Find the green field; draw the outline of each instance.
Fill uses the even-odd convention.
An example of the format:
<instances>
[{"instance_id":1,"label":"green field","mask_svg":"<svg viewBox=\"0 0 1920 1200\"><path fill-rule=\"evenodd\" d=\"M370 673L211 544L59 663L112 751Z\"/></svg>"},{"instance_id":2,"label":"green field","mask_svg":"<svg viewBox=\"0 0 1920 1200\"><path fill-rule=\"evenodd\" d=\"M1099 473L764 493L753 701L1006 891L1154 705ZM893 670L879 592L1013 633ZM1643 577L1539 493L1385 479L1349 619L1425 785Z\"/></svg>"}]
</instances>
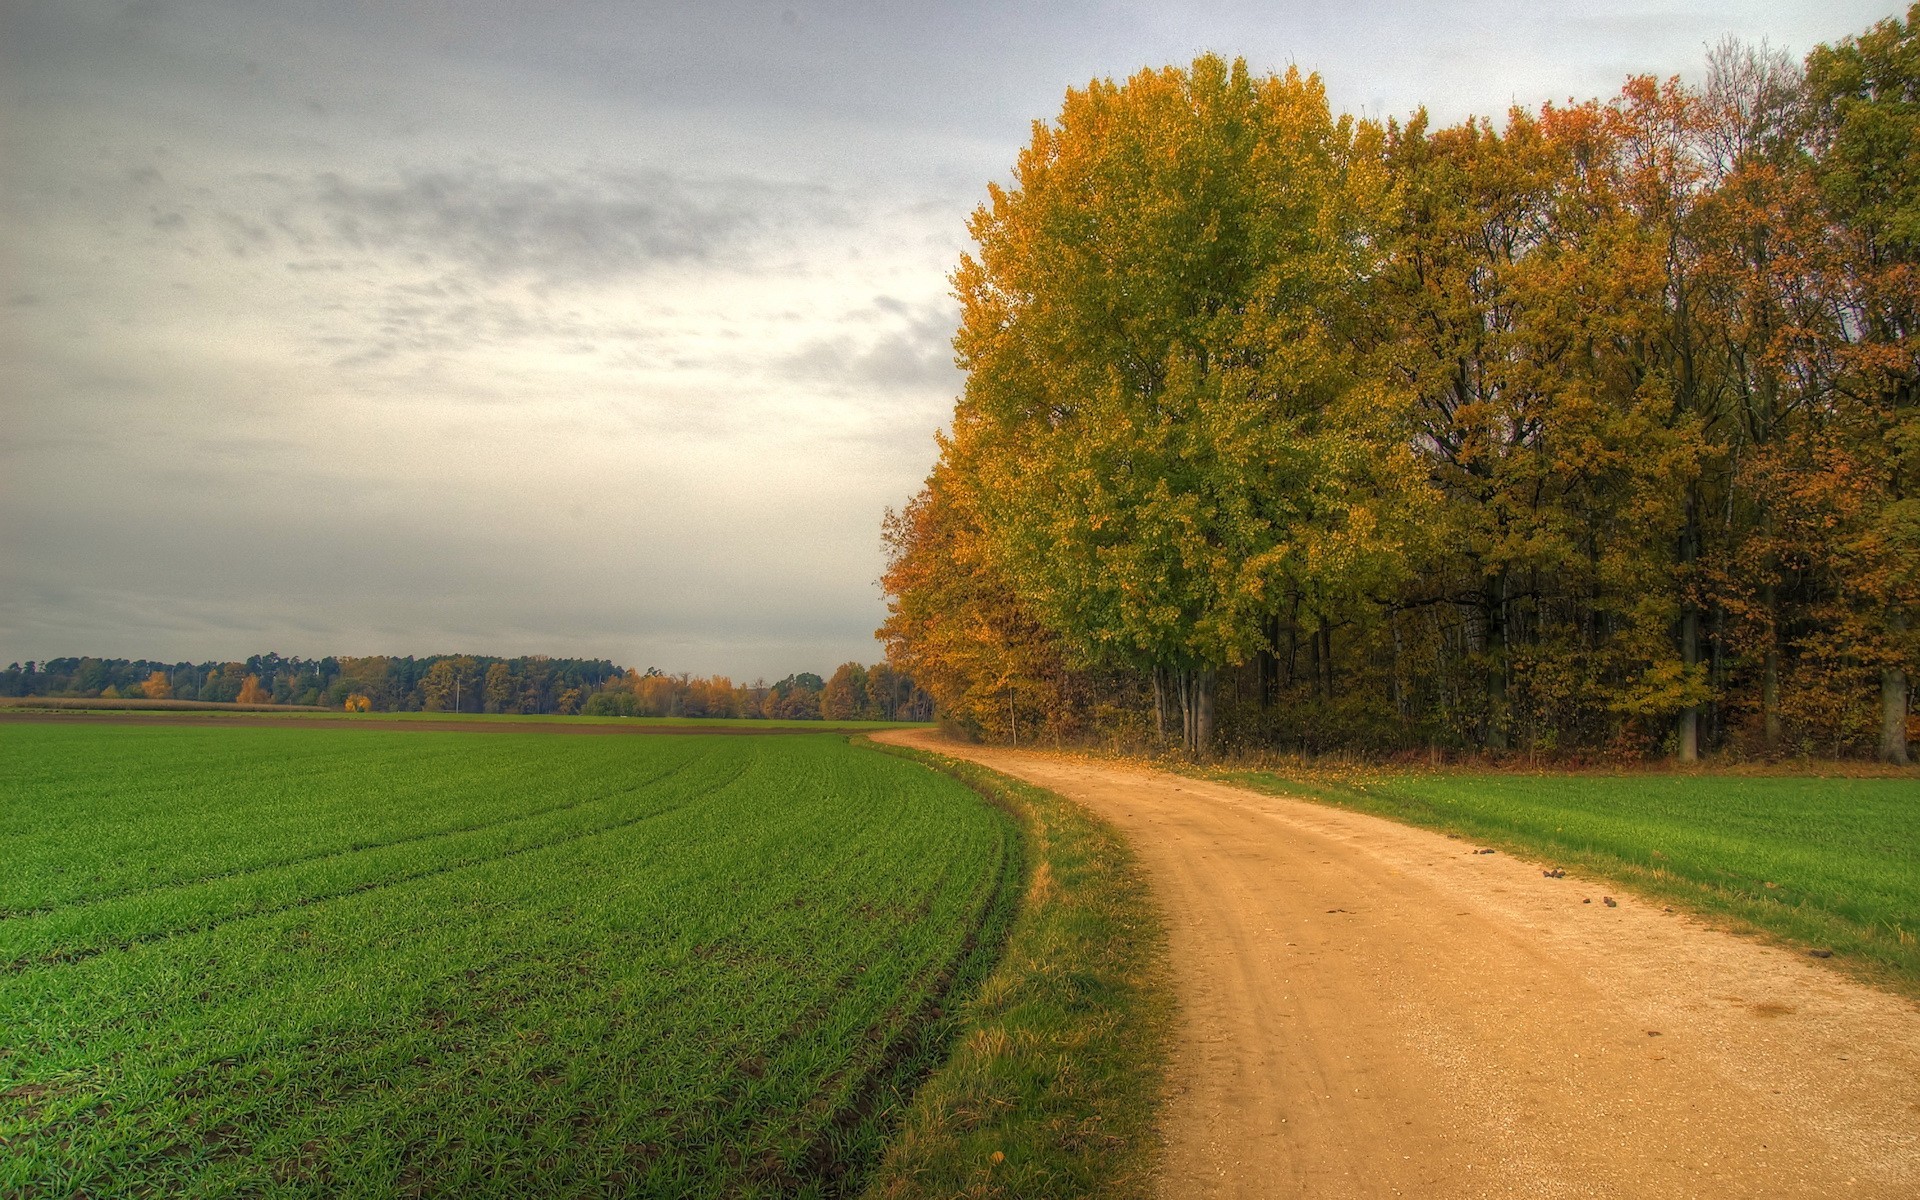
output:
<instances>
[{"instance_id":1,"label":"green field","mask_svg":"<svg viewBox=\"0 0 1920 1200\"><path fill-rule=\"evenodd\" d=\"M1689 774L1550 774L1423 772L1338 773L1308 769L1290 772L1219 770L1210 775L1271 792L1306 795L1415 824L1442 829L1605 877L1835 954L1866 974L1920 995L1920 777L1841 778Z\"/></svg>"},{"instance_id":2,"label":"green field","mask_svg":"<svg viewBox=\"0 0 1920 1200\"><path fill-rule=\"evenodd\" d=\"M0 1194L446 1194L726 1196L835 1194L855 1185L879 1158L909 1089L940 1055L943 1005L987 969L1013 909L1022 858L1015 822L948 776L829 737L612 737L75 724L0 727Z\"/></svg>"},{"instance_id":3,"label":"green field","mask_svg":"<svg viewBox=\"0 0 1920 1200\"><path fill-rule=\"evenodd\" d=\"M0 720L8 719L9 713L82 718L108 716L116 720L165 722L306 723L322 721L354 725L445 723L540 726L561 729L584 726L622 726L636 728L683 728L747 733L772 730L814 732L871 732L885 729L927 727L926 722L688 717L565 716L536 714L487 714L467 712L385 712L349 713L338 710L281 706L203 706L187 701L174 708L171 702L120 701L110 702L64 697L0 697Z\"/></svg>"}]
</instances>

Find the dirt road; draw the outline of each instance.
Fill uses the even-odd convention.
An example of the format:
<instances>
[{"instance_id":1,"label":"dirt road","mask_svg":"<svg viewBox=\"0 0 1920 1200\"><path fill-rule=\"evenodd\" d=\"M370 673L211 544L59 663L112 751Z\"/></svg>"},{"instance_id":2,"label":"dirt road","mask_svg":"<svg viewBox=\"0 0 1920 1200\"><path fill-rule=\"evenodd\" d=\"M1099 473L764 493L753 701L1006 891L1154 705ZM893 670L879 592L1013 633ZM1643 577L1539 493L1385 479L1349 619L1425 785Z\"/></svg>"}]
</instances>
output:
<instances>
[{"instance_id":1,"label":"dirt road","mask_svg":"<svg viewBox=\"0 0 1920 1200\"><path fill-rule=\"evenodd\" d=\"M964 746L916 730L882 736L971 759L1078 800L1128 834L1166 910L1183 1019L1162 1126L1166 1141L1162 1193L1169 1197L1552 1197L1920 1197L1920 1010L1795 952L1758 945L1649 904L1574 878L1544 879L1540 866L1374 817L1118 765Z\"/></svg>"}]
</instances>

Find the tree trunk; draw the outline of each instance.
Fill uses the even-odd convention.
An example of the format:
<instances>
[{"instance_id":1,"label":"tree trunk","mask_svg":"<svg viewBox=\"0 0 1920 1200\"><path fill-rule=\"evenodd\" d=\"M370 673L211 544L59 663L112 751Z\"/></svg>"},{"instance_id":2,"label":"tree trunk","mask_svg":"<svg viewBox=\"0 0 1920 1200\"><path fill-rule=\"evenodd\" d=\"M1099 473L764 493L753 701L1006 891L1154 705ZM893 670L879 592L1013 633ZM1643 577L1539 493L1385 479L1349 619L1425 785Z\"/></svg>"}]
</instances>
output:
<instances>
[{"instance_id":1,"label":"tree trunk","mask_svg":"<svg viewBox=\"0 0 1920 1200\"><path fill-rule=\"evenodd\" d=\"M1763 659L1762 696L1764 745L1769 754L1779 753L1783 742L1783 726L1780 710L1780 664L1777 597L1773 583L1765 587L1763 601L1771 623Z\"/></svg>"},{"instance_id":2,"label":"tree trunk","mask_svg":"<svg viewBox=\"0 0 1920 1200\"><path fill-rule=\"evenodd\" d=\"M1209 669L1195 672L1193 679L1194 736L1191 749L1196 758L1205 759L1211 755L1214 729L1214 696L1215 672Z\"/></svg>"},{"instance_id":3,"label":"tree trunk","mask_svg":"<svg viewBox=\"0 0 1920 1200\"><path fill-rule=\"evenodd\" d=\"M1298 651L1298 614L1299 602L1296 596L1287 626L1287 650L1282 671L1282 687L1290 687L1295 683Z\"/></svg>"},{"instance_id":4,"label":"tree trunk","mask_svg":"<svg viewBox=\"0 0 1920 1200\"><path fill-rule=\"evenodd\" d=\"M1906 733L1906 721L1909 702L1909 684L1905 671L1899 666L1889 665L1882 668L1882 734L1880 756L1886 762L1905 765L1909 762ZM1893 614L1888 622L1896 635L1905 633L1906 622L1903 614Z\"/></svg>"},{"instance_id":5,"label":"tree trunk","mask_svg":"<svg viewBox=\"0 0 1920 1200\"><path fill-rule=\"evenodd\" d=\"M1485 611L1487 718L1486 744L1490 750L1505 751L1510 749L1506 668L1505 579L1503 575L1495 584L1494 598Z\"/></svg>"},{"instance_id":6,"label":"tree trunk","mask_svg":"<svg viewBox=\"0 0 1920 1200\"><path fill-rule=\"evenodd\" d=\"M1391 698L1397 718L1404 727L1408 719L1409 707L1404 679L1402 674L1403 650L1400 622L1397 616L1388 617L1392 638Z\"/></svg>"},{"instance_id":7,"label":"tree trunk","mask_svg":"<svg viewBox=\"0 0 1920 1200\"><path fill-rule=\"evenodd\" d=\"M1264 643L1258 656L1259 678L1259 701L1262 709L1270 709L1277 698L1279 687L1278 647L1280 634L1280 617L1276 614L1266 620Z\"/></svg>"},{"instance_id":8,"label":"tree trunk","mask_svg":"<svg viewBox=\"0 0 1920 1200\"><path fill-rule=\"evenodd\" d=\"M1182 723L1182 748L1190 752L1194 741L1194 727L1191 679L1191 672L1183 668L1174 670L1173 675Z\"/></svg>"},{"instance_id":9,"label":"tree trunk","mask_svg":"<svg viewBox=\"0 0 1920 1200\"><path fill-rule=\"evenodd\" d=\"M1323 616L1320 621L1319 636L1322 644L1321 651L1321 659L1323 674L1320 684L1323 699L1330 702L1333 696L1334 680L1334 667L1331 626Z\"/></svg>"},{"instance_id":10,"label":"tree trunk","mask_svg":"<svg viewBox=\"0 0 1920 1200\"><path fill-rule=\"evenodd\" d=\"M1322 670L1321 657L1321 644L1318 627L1309 633L1309 667L1312 674L1312 691L1316 694L1321 693Z\"/></svg>"},{"instance_id":11,"label":"tree trunk","mask_svg":"<svg viewBox=\"0 0 1920 1200\"><path fill-rule=\"evenodd\" d=\"M1677 756L1680 763L1698 762L1699 740L1699 707L1691 704L1680 712L1677 734ZM1698 662L1699 616L1697 608L1689 606L1683 610L1681 621L1681 648L1683 664L1688 668L1689 678Z\"/></svg>"},{"instance_id":12,"label":"tree trunk","mask_svg":"<svg viewBox=\"0 0 1920 1200\"><path fill-rule=\"evenodd\" d=\"M1882 670L1882 735L1880 757L1887 762L1902 765L1909 764L1906 733L1906 724L1909 695L1908 681L1904 671L1896 667L1887 667Z\"/></svg>"},{"instance_id":13,"label":"tree trunk","mask_svg":"<svg viewBox=\"0 0 1920 1200\"><path fill-rule=\"evenodd\" d=\"M1155 666L1152 671L1153 701L1156 738L1159 746L1163 749L1167 744L1166 681L1166 668Z\"/></svg>"},{"instance_id":14,"label":"tree trunk","mask_svg":"<svg viewBox=\"0 0 1920 1200\"><path fill-rule=\"evenodd\" d=\"M1691 596L1683 597L1680 627L1680 647L1682 660L1690 684L1699 659L1699 610ZM1689 705L1680 712L1676 733L1678 762L1697 763L1699 747L1699 705ZM1686 506L1686 523L1681 535L1680 559L1684 569L1686 586L1690 589L1693 582L1691 568L1696 559L1697 537L1696 523L1697 515L1693 498L1689 495Z\"/></svg>"}]
</instances>

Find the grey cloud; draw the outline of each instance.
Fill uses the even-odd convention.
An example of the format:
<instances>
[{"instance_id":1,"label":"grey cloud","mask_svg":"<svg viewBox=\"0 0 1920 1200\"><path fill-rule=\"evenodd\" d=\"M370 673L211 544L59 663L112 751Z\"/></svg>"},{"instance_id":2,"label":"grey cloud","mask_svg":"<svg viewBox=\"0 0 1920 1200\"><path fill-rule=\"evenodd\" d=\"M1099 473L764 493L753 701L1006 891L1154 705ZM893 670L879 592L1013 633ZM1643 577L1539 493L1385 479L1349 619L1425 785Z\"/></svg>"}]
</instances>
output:
<instances>
[{"instance_id":1,"label":"grey cloud","mask_svg":"<svg viewBox=\"0 0 1920 1200\"><path fill-rule=\"evenodd\" d=\"M253 200L242 208L227 196L203 227L180 212L153 212L148 226L190 254L208 239L237 259L277 258L290 276L314 281L316 311L351 314L352 333L312 331L307 339L334 363L358 369L406 354L562 338L580 351L628 340L632 331L599 314L572 311L563 298L570 288L637 282L660 270L776 274L765 258L768 245L805 245L813 229L850 221L847 205L824 187L734 178L695 181L662 171L513 172L491 163L378 177L329 172L302 179L258 171L233 182L232 190ZM374 294L343 301L317 283L321 276L364 276Z\"/></svg>"},{"instance_id":2,"label":"grey cloud","mask_svg":"<svg viewBox=\"0 0 1920 1200\"><path fill-rule=\"evenodd\" d=\"M790 378L833 382L845 388L892 394L902 392L955 393L961 380L951 344L958 317L951 305L913 305L888 295L876 298L866 311L849 319L855 330L816 340L782 360L779 370Z\"/></svg>"},{"instance_id":3,"label":"grey cloud","mask_svg":"<svg viewBox=\"0 0 1920 1200\"><path fill-rule=\"evenodd\" d=\"M1321 70L1336 105L1387 116L1425 103L1443 122L1561 96L1609 93L1626 71L1687 72L1725 30L1802 50L1895 11L1893 0L1650 0L1571 11L1514 0L1326 6L1258 0L860 5L791 0L589 0L315 5L277 0L114 3L0 3L0 492L0 645L11 658L75 652L221 658L274 646L288 653L476 651L608 654L634 664L771 676L873 654L878 515L916 485L962 378L951 363L952 304L929 303L964 242L963 218L1070 86L1215 49L1266 68Z\"/></svg>"},{"instance_id":4,"label":"grey cloud","mask_svg":"<svg viewBox=\"0 0 1920 1200\"><path fill-rule=\"evenodd\" d=\"M383 182L358 181L327 173L315 181L313 200L333 244L357 250L417 252L447 258L491 276L510 275L552 281L599 279L638 272L659 264L708 262L770 224L770 210L780 207L774 189L748 180L698 186L659 171L516 178L490 167L418 174Z\"/></svg>"},{"instance_id":5,"label":"grey cloud","mask_svg":"<svg viewBox=\"0 0 1920 1200\"><path fill-rule=\"evenodd\" d=\"M497 164L485 163L379 175L326 171L302 178L279 172L250 172L189 188L171 184L150 166L125 173L120 186L140 203L119 206L120 213L140 212L144 224L190 248L202 246L209 228L220 247L238 258L279 252L294 269L315 269L355 257L545 286L607 281L670 266L760 269L768 240L805 238L804 227L846 226L854 220L852 205L822 185L730 177L695 179L660 170L515 171ZM94 189L113 223L111 182Z\"/></svg>"}]
</instances>

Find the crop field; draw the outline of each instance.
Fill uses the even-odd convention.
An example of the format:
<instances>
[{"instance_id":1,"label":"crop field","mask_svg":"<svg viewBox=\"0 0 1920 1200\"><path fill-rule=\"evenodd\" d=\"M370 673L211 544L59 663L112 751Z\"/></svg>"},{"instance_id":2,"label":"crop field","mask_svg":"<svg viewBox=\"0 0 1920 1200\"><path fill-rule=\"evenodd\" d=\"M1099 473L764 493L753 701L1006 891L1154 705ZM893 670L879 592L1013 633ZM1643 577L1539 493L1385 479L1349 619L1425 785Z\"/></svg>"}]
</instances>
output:
<instances>
[{"instance_id":1,"label":"crop field","mask_svg":"<svg viewBox=\"0 0 1920 1200\"><path fill-rule=\"evenodd\" d=\"M775 730L813 732L867 732L895 728L925 727L928 723L903 721L685 717L636 717L600 715L490 714L467 712L385 712L349 713L342 710L281 705L218 705L193 701L117 700L38 696L32 697L0 697L0 722L57 716L63 719L84 716L131 722L282 724L297 728L321 721L346 727L399 724L550 727L556 729L609 726L639 729L689 729L749 733Z\"/></svg>"},{"instance_id":2,"label":"crop field","mask_svg":"<svg viewBox=\"0 0 1920 1200\"><path fill-rule=\"evenodd\" d=\"M853 1188L881 1151L905 1093L943 1049L931 1031L952 988L983 971L1012 912L1022 854L1010 819L948 776L826 736L601 738L485 733L74 725L0 725L0 1195L213 1194L823 1195Z\"/></svg>"},{"instance_id":3,"label":"crop field","mask_svg":"<svg viewBox=\"0 0 1920 1200\"><path fill-rule=\"evenodd\" d=\"M1843 956L1866 972L1920 993L1920 777L1837 778L1690 774L1517 774L1446 772L1385 772L1356 775L1220 771L1217 777L1271 791L1320 798L1393 818L1459 833L1600 874Z\"/></svg>"}]
</instances>

